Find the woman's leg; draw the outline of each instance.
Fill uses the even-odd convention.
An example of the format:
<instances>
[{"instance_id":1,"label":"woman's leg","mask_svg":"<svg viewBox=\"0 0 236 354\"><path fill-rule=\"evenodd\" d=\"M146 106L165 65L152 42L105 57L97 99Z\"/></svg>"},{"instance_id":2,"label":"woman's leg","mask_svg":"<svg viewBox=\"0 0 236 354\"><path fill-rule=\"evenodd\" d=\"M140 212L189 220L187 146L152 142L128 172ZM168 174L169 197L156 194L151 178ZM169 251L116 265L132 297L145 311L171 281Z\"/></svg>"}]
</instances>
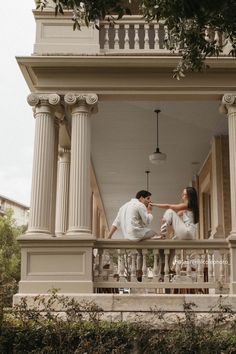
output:
<instances>
[{"instance_id":1,"label":"woman's leg","mask_svg":"<svg viewBox=\"0 0 236 354\"><path fill-rule=\"evenodd\" d=\"M170 209L167 209L163 216L163 220L166 222L167 228L171 225L174 231L174 238L177 239L184 239L188 238L188 232L184 223L182 219L174 210Z\"/></svg>"}]
</instances>

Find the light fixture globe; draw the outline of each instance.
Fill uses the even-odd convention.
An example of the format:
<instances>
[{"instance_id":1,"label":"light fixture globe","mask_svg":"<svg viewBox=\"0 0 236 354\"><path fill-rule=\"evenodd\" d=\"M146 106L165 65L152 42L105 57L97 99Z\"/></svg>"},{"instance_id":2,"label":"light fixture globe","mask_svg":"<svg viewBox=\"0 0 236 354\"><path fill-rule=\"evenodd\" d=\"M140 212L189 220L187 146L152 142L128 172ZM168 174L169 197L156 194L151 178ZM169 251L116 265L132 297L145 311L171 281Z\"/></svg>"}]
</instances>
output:
<instances>
[{"instance_id":1,"label":"light fixture globe","mask_svg":"<svg viewBox=\"0 0 236 354\"><path fill-rule=\"evenodd\" d=\"M158 165L164 163L167 157L168 156L164 153L160 152L158 148L157 148L155 152L154 153L149 155L149 159L151 163Z\"/></svg>"},{"instance_id":2,"label":"light fixture globe","mask_svg":"<svg viewBox=\"0 0 236 354\"><path fill-rule=\"evenodd\" d=\"M149 155L149 159L151 163L158 165L164 163L167 157L168 156L164 153L161 153L159 147L158 143L159 139L158 134L158 114L162 111L158 109L157 109L154 111L157 115L157 133L157 146L156 150L153 154Z\"/></svg>"}]
</instances>

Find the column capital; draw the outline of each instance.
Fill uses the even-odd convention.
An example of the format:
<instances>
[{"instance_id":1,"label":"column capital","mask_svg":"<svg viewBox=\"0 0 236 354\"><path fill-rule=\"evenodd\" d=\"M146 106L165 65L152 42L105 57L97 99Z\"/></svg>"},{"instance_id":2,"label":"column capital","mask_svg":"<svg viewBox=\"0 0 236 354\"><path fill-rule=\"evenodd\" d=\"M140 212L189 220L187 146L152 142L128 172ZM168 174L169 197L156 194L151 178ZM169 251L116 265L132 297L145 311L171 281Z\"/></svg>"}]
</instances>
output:
<instances>
[{"instance_id":1,"label":"column capital","mask_svg":"<svg viewBox=\"0 0 236 354\"><path fill-rule=\"evenodd\" d=\"M64 115L64 110L61 104L61 97L57 94L54 93L50 94L34 93L30 93L32 94L28 95L27 100L28 104L33 107L34 115L44 112L46 110L47 113L51 113L52 108L55 115L56 120L54 121L59 124L63 120L65 113Z\"/></svg>"},{"instance_id":2,"label":"column capital","mask_svg":"<svg viewBox=\"0 0 236 354\"><path fill-rule=\"evenodd\" d=\"M60 102L60 96L57 94L44 94L36 93L32 93L27 97L27 101L30 106L34 107L38 105L50 105L55 106L59 104Z\"/></svg>"},{"instance_id":3,"label":"column capital","mask_svg":"<svg viewBox=\"0 0 236 354\"><path fill-rule=\"evenodd\" d=\"M83 111L83 109L82 107L86 108L87 111L95 112L93 111L96 109L98 100L98 96L97 95L93 93L83 94L71 93L69 93L65 95L64 98L65 103L72 107L74 106L81 107Z\"/></svg>"},{"instance_id":4,"label":"column capital","mask_svg":"<svg viewBox=\"0 0 236 354\"><path fill-rule=\"evenodd\" d=\"M220 109L220 113L223 113L228 114L226 113L231 113L232 109L235 113L236 111L236 93L227 93L223 95L221 104Z\"/></svg>"}]
</instances>

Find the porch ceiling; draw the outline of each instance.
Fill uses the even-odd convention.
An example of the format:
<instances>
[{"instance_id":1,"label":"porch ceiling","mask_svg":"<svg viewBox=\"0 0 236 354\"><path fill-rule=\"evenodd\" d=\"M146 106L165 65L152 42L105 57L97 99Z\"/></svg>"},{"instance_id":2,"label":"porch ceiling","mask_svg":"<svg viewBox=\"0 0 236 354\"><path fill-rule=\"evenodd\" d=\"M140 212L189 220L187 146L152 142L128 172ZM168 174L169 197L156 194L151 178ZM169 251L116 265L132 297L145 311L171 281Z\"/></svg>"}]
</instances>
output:
<instances>
[{"instance_id":1,"label":"porch ceiling","mask_svg":"<svg viewBox=\"0 0 236 354\"><path fill-rule=\"evenodd\" d=\"M153 196L153 201L160 202L178 202L181 190L192 180L192 176L198 172L210 149L211 138L215 135L227 134L227 118L218 112L219 103L215 101L198 101L115 101L99 102L99 112L92 117L92 158L109 225L111 224L120 206L134 196L139 189L146 189L146 170L150 170L149 186ZM156 145L156 116L154 111L157 107L162 111L159 117L159 139L160 151L167 153L167 160L163 165L157 166L150 164L148 158L149 154L155 151ZM159 227L158 222L161 216L161 211L154 210L155 221L153 223L153 228Z\"/></svg>"}]
</instances>

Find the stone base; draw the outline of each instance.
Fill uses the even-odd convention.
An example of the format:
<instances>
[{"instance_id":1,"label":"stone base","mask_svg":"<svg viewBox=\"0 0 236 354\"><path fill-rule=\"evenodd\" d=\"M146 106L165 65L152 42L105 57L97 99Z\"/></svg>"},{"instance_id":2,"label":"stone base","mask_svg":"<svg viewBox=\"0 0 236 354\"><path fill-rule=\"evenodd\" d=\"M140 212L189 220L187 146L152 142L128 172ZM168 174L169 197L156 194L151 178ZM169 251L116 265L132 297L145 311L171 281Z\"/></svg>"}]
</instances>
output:
<instances>
[{"instance_id":1,"label":"stone base","mask_svg":"<svg viewBox=\"0 0 236 354\"><path fill-rule=\"evenodd\" d=\"M79 302L83 302L83 301L96 303L104 311L104 315L108 318L112 318L120 320L127 320L133 318L138 314L143 316L145 314L150 314L160 311L171 313L184 313L184 305L187 303L193 303L197 306L192 307L194 311L199 313L208 312L211 310L215 311L219 311L217 304L229 305L233 311L236 311L236 295L188 295L178 294L174 295L160 294L156 295L148 294L137 294L133 295L127 294L79 294L74 293L68 294L62 294L72 298ZM29 304L32 304L32 300L38 294L16 294L14 297L14 304L18 304L21 298L26 298ZM60 312L64 310L61 305L56 309ZM49 297L48 293L41 296Z\"/></svg>"}]
</instances>

